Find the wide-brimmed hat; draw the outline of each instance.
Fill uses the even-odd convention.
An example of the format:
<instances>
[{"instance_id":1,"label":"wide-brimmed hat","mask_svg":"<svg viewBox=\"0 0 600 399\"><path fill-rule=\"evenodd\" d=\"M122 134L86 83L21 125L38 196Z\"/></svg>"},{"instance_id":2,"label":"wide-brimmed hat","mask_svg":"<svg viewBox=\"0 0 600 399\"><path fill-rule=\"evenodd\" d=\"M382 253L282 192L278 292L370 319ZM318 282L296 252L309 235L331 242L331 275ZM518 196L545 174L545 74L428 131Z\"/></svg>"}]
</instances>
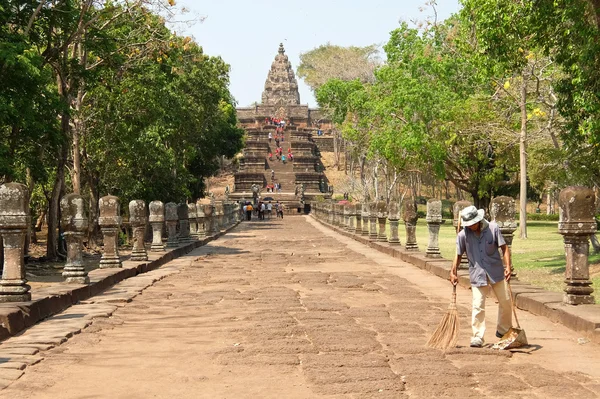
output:
<instances>
[{"instance_id":1,"label":"wide-brimmed hat","mask_svg":"<svg viewBox=\"0 0 600 399\"><path fill-rule=\"evenodd\" d=\"M462 226L467 227L475 224L483 219L485 211L482 209L478 210L475 206L471 205L463 209L460 213Z\"/></svg>"}]
</instances>

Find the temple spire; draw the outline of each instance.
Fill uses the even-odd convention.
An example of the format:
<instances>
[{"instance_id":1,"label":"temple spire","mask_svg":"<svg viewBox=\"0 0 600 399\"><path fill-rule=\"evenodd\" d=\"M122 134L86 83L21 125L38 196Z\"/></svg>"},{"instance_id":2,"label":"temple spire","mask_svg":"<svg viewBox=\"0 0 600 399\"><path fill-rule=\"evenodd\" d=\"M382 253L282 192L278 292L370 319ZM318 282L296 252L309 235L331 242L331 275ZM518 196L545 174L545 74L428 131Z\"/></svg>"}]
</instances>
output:
<instances>
[{"instance_id":1,"label":"temple spire","mask_svg":"<svg viewBox=\"0 0 600 399\"><path fill-rule=\"evenodd\" d=\"M262 104L267 105L300 105L300 100L297 81L291 64L286 53L282 42L280 43L278 52L272 64L265 83L265 88L262 95Z\"/></svg>"}]
</instances>

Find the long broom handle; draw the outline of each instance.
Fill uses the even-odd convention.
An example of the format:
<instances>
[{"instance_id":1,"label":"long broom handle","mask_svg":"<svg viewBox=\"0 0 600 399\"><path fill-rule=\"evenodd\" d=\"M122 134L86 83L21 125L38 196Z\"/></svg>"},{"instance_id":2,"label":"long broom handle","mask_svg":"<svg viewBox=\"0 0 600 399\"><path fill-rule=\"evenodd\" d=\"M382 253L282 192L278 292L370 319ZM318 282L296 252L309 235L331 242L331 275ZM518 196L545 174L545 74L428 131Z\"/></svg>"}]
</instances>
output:
<instances>
[{"instance_id":1,"label":"long broom handle","mask_svg":"<svg viewBox=\"0 0 600 399\"><path fill-rule=\"evenodd\" d=\"M512 310L514 315L517 326L517 328L521 329L520 328L520 326L516 312L516 307L513 298L512 291L511 287L510 282L507 281L508 288L510 297Z\"/></svg>"}]
</instances>

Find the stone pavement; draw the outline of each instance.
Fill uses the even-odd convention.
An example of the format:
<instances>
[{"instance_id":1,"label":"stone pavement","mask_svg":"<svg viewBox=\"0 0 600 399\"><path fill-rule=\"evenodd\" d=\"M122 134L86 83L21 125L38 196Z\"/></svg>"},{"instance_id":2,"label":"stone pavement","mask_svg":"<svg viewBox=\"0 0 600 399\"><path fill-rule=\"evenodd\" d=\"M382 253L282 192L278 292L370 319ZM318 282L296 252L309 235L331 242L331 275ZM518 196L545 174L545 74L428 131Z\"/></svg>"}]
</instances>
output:
<instances>
[{"instance_id":1,"label":"stone pavement","mask_svg":"<svg viewBox=\"0 0 600 399\"><path fill-rule=\"evenodd\" d=\"M598 397L600 393L600 346L578 338L573 332L544 318L521 312L519 316L533 346L519 353L467 348L470 292L460 289L461 347L445 353L423 347L424 343L445 312L451 291L449 283L404 262L357 243L301 216L282 220L244 223L228 234L156 270L126 280L110 290L30 328L21 335L4 341L0 346L0 383L7 388L0 392L0 397L21 398L80 398L85 397L282 398L344 397L367 398L496 397L501 398ZM493 300L488 303L488 342L492 342L494 311Z\"/></svg>"}]
</instances>

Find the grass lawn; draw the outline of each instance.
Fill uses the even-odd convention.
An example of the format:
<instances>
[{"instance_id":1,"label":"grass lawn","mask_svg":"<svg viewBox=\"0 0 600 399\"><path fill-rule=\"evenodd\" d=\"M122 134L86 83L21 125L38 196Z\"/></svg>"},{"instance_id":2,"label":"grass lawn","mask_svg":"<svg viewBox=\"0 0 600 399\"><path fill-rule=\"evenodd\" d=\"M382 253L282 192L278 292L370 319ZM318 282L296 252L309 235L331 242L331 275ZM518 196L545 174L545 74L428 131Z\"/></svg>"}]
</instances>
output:
<instances>
[{"instance_id":1,"label":"grass lawn","mask_svg":"<svg viewBox=\"0 0 600 399\"><path fill-rule=\"evenodd\" d=\"M528 239L518 239L518 229L515 233L512 248L513 263L520 281L524 281L551 291L563 292L564 285L565 259L563 241L563 237L558 233L557 222L547 221L529 221L528 226ZM452 259L455 252L455 231L451 220L447 220L440 228L439 246L442 256L447 259ZM596 289L596 302L600 304L600 254L590 255L590 275ZM417 225L417 240L420 251L424 252L427 248L428 238L427 226L425 220L420 219ZM401 242L403 246L406 241L405 229L401 221L399 228Z\"/></svg>"}]
</instances>

